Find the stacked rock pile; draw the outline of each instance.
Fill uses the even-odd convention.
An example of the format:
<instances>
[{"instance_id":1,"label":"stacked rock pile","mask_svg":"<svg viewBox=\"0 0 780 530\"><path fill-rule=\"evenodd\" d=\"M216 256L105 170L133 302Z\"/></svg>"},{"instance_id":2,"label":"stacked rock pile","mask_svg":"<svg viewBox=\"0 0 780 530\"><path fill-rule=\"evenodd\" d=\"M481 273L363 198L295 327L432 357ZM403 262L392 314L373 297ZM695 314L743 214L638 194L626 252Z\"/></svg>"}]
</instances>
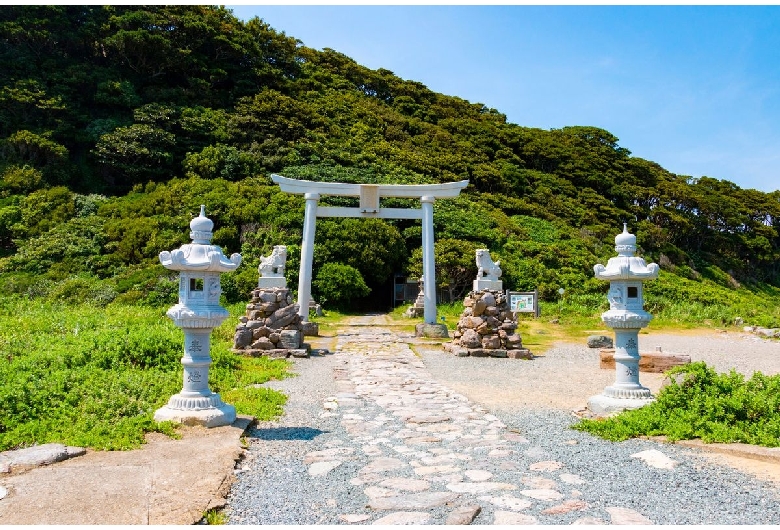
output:
<instances>
[{"instance_id":1,"label":"stacked rock pile","mask_svg":"<svg viewBox=\"0 0 780 530\"><path fill-rule=\"evenodd\" d=\"M258 356L267 356L272 358L301 357L309 357L310 347L303 342L304 335L317 335L316 324L303 321L298 312L298 304L294 302L288 288L258 288L252 291L251 301L246 307L246 315L241 317L234 336L234 351L245 355Z\"/></svg>"},{"instance_id":2,"label":"stacked rock pile","mask_svg":"<svg viewBox=\"0 0 780 530\"><path fill-rule=\"evenodd\" d=\"M510 311L504 291L488 290L481 291L471 291L464 300L465 309L458 322L453 341L444 345L444 349L460 357L470 356L477 357L506 357L516 359L532 359L533 355L529 350L522 347L522 338L516 333L517 325L514 314Z\"/></svg>"}]
</instances>

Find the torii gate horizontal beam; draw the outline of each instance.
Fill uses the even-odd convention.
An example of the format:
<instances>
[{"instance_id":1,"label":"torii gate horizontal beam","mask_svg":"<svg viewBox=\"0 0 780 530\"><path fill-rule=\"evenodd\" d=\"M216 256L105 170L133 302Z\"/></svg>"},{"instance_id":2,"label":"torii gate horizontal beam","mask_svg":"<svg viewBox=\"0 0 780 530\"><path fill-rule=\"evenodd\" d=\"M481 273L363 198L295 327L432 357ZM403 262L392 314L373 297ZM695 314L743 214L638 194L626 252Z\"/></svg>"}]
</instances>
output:
<instances>
[{"instance_id":1,"label":"torii gate horizontal beam","mask_svg":"<svg viewBox=\"0 0 780 530\"><path fill-rule=\"evenodd\" d=\"M365 190L373 188L377 196L384 197L409 198L419 198L426 196L437 198L453 198L458 196L461 190L469 184L468 180L438 184L405 185L401 184L361 184L321 182L291 179L277 174L272 174L271 178L273 182L279 185L281 190L289 193L298 194L315 193L323 195L355 196L360 197L361 193L365 194Z\"/></svg>"},{"instance_id":2,"label":"torii gate horizontal beam","mask_svg":"<svg viewBox=\"0 0 780 530\"><path fill-rule=\"evenodd\" d=\"M422 211L418 209L388 208L368 209L344 207L318 207L316 217L345 217L362 218L395 219L422 219Z\"/></svg>"}]
</instances>

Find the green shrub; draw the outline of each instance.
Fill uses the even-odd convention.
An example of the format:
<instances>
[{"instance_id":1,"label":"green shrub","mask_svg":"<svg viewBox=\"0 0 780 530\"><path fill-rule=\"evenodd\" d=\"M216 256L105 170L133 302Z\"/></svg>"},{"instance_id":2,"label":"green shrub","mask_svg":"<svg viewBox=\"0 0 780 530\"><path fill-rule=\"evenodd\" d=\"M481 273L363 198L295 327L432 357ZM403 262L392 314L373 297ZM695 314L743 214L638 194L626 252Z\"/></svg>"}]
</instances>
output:
<instances>
[{"instance_id":1,"label":"green shrub","mask_svg":"<svg viewBox=\"0 0 780 530\"><path fill-rule=\"evenodd\" d=\"M111 282L106 281L102 281L92 276L84 274L70 277L54 285L50 290L48 294L49 299L60 301L67 304L84 303L89 303L97 306L104 307L113 301L116 297L117 293Z\"/></svg>"},{"instance_id":2,"label":"green shrub","mask_svg":"<svg viewBox=\"0 0 780 530\"><path fill-rule=\"evenodd\" d=\"M734 371L727 373L718 373L701 361L674 368L668 372L672 384L662 389L655 402L636 410L627 411L608 419L585 419L572 427L578 430L589 432L610 440L619 441L638 436L667 436L671 441L698 438L707 443L719 442L726 443L740 442L771 447L780 446L780 375L766 376L756 371L750 379Z\"/></svg>"},{"instance_id":3,"label":"green shrub","mask_svg":"<svg viewBox=\"0 0 780 530\"><path fill-rule=\"evenodd\" d=\"M359 271L350 265L330 262L323 265L319 270L315 279L311 284L321 304L331 304L337 308L345 306L350 301L368 295L370 291Z\"/></svg>"}]
</instances>

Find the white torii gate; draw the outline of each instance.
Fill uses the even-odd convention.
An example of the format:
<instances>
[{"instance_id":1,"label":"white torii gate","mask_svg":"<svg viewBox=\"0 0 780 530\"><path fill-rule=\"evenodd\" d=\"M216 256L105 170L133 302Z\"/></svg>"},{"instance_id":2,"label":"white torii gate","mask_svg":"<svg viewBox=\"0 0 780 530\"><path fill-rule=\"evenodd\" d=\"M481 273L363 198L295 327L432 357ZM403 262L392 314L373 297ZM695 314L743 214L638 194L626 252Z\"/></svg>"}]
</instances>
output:
<instances>
[{"instance_id":1,"label":"white torii gate","mask_svg":"<svg viewBox=\"0 0 780 530\"><path fill-rule=\"evenodd\" d=\"M437 315L436 306L436 291L433 225L433 203L436 198L454 198L469 184L468 180L438 184L410 185L375 184L357 184L307 181L287 178L273 173L270 178L285 192L305 195L305 212L298 291L299 314L304 320L308 320L309 303L311 296L311 284L316 217L347 217L393 219L422 219L422 233L424 292L424 323L435 324ZM361 198L359 207L318 207L320 195L352 196ZM380 208L380 197L419 198L421 202L421 209L403 208Z\"/></svg>"}]
</instances>

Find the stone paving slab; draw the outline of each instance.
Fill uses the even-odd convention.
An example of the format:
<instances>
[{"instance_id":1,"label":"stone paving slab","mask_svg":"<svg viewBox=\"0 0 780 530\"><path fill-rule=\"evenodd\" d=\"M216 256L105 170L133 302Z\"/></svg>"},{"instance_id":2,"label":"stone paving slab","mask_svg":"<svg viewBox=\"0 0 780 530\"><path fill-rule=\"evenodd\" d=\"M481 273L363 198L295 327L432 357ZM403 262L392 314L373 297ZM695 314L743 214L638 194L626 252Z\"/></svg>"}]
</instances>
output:
<instances>
[{"instance_id":1,"label":"stone paving slab","mask_svg":"<svg viewBox=\"0 0 780 530\"><path fill-rule=\"evenodd\" d=\"M150 434L147 443L139 449L130 451L88 451L84 456L11 474L0 474L0 486L8 492L0 501L0 525L19 524L43 524L47 525L88 524L132 525L139 524L194 524L202 518L206 510L224 505L233 476L233 470L242 453L240 437L252 419L240 416L233 425L209 429L201 427L183 427L181 439L175 440L160 434Z\"/></svg>"}]
</instances>

